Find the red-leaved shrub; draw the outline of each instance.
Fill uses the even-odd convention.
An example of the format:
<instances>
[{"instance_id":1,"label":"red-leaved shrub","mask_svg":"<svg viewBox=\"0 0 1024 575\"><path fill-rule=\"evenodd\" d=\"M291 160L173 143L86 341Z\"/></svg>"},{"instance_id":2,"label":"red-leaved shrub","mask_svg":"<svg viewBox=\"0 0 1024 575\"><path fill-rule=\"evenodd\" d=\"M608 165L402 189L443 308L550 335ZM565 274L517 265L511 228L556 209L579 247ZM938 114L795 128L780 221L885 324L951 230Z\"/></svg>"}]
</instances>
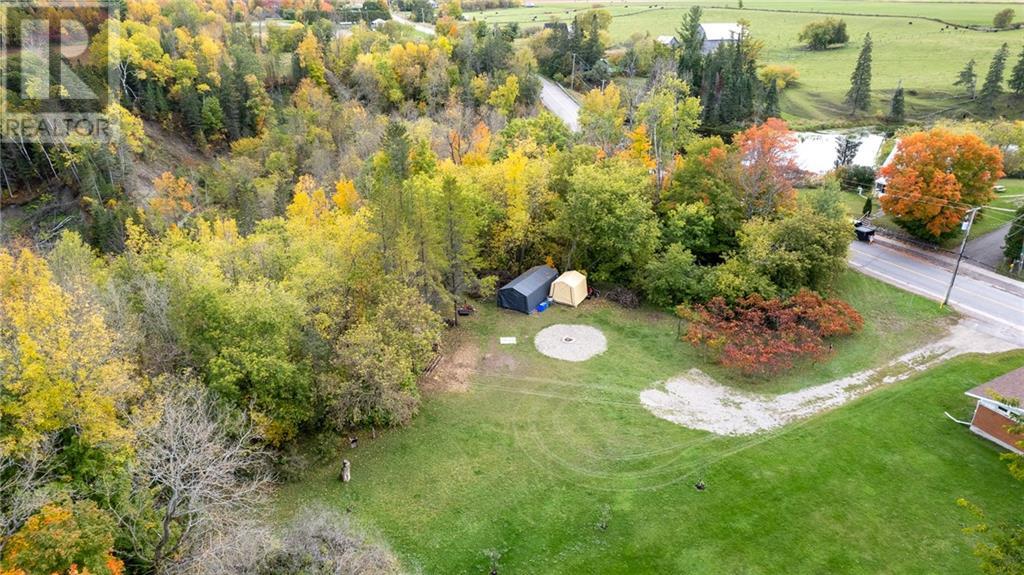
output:
<instances>
[{"instance_id":1,"label":"red-leaved shrub","mask_svg":"<svg viewBox=\"0 0 1024 575\"><path fill-rule=\"evenodd\" d=\"M695 346L712 353L721 364L752 376L768 376L789 369L800 359L821 357L831 349L825 339L852 334L863 327L863 318L848 304L838 299L826 299L813 291L803 290L786 300L767 299L755 294L730 304L717 296L705 304L692 307L680 306L676 312L690 323L683 338Z\"/></svg>"}]
</instances>

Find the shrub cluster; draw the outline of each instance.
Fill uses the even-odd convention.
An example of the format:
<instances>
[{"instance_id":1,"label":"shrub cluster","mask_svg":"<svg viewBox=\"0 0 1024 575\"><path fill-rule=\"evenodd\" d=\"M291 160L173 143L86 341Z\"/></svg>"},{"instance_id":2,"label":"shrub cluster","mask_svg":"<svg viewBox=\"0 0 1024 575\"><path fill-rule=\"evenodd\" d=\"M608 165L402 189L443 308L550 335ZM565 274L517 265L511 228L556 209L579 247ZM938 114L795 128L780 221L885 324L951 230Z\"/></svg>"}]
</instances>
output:
<instances>
[{"instance_id":1,"label":"shrub cluster","mask_svg":"<svg viewBox=\"0 0 1024 575\"><path fill-rule=\"evenodd\" d=\"M832 349L827 339L853 334L863 327L863 319L850 305L840 300L826 299L814 292L803 290L788 299L767 299L755 294L729 304L722 297L714 298L705 304L692 307L680 306L676 312L690 323L684 338L695 346L713 353L718 362L727 367L737 369L749 376L769 376L790 368L799 360L822 357Z\"/></svg>"}]
</instances>

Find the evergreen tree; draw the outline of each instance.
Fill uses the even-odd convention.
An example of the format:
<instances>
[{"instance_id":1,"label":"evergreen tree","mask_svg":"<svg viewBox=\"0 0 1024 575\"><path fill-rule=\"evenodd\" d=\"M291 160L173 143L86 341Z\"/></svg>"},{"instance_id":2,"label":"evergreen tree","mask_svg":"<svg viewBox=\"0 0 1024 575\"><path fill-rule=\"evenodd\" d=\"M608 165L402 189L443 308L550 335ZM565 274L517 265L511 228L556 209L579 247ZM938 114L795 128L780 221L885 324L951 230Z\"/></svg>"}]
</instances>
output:
<instances>
[{"instance_id":1,"label":"evergreen tree","mask_svg":"<svg viewBox=\"0 0 1024 575\"><path fill-rule=\"evenodd\" d=\"M202 112L203 102L196 91L192 86L182 90L180 97L180 105L185 125L188 129L198 147L205 148L207 144L206 136L203 131L203 114Z\"/></svg>"},{"instance_id":2,"label":"evergreen tree","mask_svg":"<svg viewBox=\"0 0 1024 575\"><path fill-rule=\"evenodd\" d=\"M1004 256L1008 262L1013 262L1019 260L1024 252L1024 204L1016 210L1015 217L1009 231L1004 240ZM1018 270L1024 269L1024 264L1018 263Z\"/></svg>"},{"instance_id":3,"label":"evergreen tree","mask_svg":"<svg viewBox=\"0 0 1024 575\"><path fill-rule=\"evenodd\" d=\"M855 68L851 76L851 87L846 96L845 102L852 107L852 111L865 111L869 109L870 105L872 49L872 41L869 32L865 37Z\"/></svg>"},{"instance_id":4,"label":"evergreen tree","mask_svg":"<svg viewBox=\"0 0 1024 575\"><path fill-rule=\"evenodd\" d=\"M702 15L702 8L694 5L684 17L681 27L677 32L681 45L681 49L677 69L679 77L690 84L694 91L699 93L703 77L703 70L704 56L702 52L703 38L700 22Z\"/></svg>"},{"instance_id":5,"label":"evergreen tree","mask_svg":"<svg viewBox=\"0 0 1024 575\"><path fill-rule=\"evenodd\" d=\"M994 108L995 102L998 97L1004 91L1002 86L1006 60L1008 55L1008 46L1005 42L996 53L989 68L985 81L979 93L979 97L981 102L985 107Z\"/></svg>"},{"instance_id":6,"label":"evergreen tree","mask_svg":"<svg viewBox=\"0 0 1024 575\"><path fill-rule=\"evenodd\" d=\"M221 88L219 92L219 103L224 115L223 123L227 131L229 141L237 140L241 135L242 113L242 98L241 94L245 88L241 78L237 76L237 71L225 64L221 66Z\"/></svg>"},{"instance_id":7,"label":"evergreen tree","mask_svg":"<svg viewBox=\"0 0 1024 575\"><path fill-rule=\"evenodd\" d=\"M1017 62L1012 71L1008 85L1015 95L1020 96L1024 96L1024 47L1022 49Z\"/></svg>"},{"instance_id":8,"label":"evergreen tree","mask_svg":"<svg viewBox=\"0 0 1024 575\"><path fill-rule=\"evenodd\" d=\"M765 98L764 115L766 118L773 117L780 117L781 115L779 103L779 97L777 83L774 79L770 79Z\"/></svg>"},{"instance_id":9,"label":"evergreen tree","mask_svg":"<svg viewBox=\"0 0 1024 575\"><path fill-rule=\"evenodd\" d=\"M604 56L604 48L601 42L599 22L597 14L591 15L590 29L584 45L585 58L588 70L594 66Z\"/></svg>"},{"instance_id":10,"label":"evergreen tree","mask_svg":"<svg viewBox=\"0 0 1024 575\"><path fill-rule=\"evenodd\" d=\"M727 125L745 121L751 118L757 110L755 106L761 98L766 98L763 85L757 77L755 60L749 39L745 36L736 42L722 44L712 53L705 57L700 97L704 106L702 120L705 125L716 126Z\"/></svg>"},{"instance_id":11,"label":"evergreen tree","mask_svg":"<svg viewBox=\"0 0 1024 575\"><path fill-rule=\"evenodd\" d=\"M976 96L976 85L977 75L974 69L976 63L974 59L971 59L959 74L958 79L953 85L963 87L969 99L973 100Z\"/></svg>"},{"instance_id":12,"label":"evergreen tree","mask_svg":"<svg viewBox=\"0 0 1024 575\"><path fill-rule=\"evenodd\" d=\"M872 196L868 195L863 206L862 211L862 215L866 216L870 216L873 210L873 205Z\"/></svg>"},{"instance_id":13,"label":"evergreen tree","mask_svg":"<svg viewBox=\"0 0 1024 575\"><path fill-rule=\"evenodd\" d=\"M860 140L847 136L843 136L837 141L835 167L838 168L848 167L852 165L858 150L861 144Z\"/></svg>"},{"instance_id":14,"label":"evergreen tree","mask_svg":"<svg viewBox=\"0 0 1024 575\"><path fill-rule=\"evenodd\" d=\"M386 155L391 176L399 183L405 180L409 174L408 162L411 144L406 127L400 121L391 120L386 126L381 146L382 150Z\"/></svg>"},{"instance_id":15,"label":"evergreen tree","mask_svg":"<svg viewBox=\"0 0 1024 575\"><path fill-rule=\"evenodd\" d=\"M891 101L891 106L889 118L892 122L901 123L905 120L905 107L904 90L901 83L900 83L894 92Z\"/></svg>"}]
</instances>

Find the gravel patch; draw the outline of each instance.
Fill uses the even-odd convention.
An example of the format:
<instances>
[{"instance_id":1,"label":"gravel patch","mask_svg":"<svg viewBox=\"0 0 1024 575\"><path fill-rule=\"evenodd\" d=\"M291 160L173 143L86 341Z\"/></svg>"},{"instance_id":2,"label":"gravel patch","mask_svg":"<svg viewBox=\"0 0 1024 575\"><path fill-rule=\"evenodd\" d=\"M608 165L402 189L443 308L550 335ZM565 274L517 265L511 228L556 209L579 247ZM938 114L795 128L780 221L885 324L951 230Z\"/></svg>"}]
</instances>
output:
<instances>
[{"instance_id":1,"label":"gravel patch","mask_svg":"<svg viewBox=\"0 0 1024 575\"><path fill-rule=\"evenodd\" d=\"M961 354L974 352L993 353L1014 349L1012 344L976 331L962 323L956 326L942 339L898 358L883 367L867 370L827 383L793 392L772 396L741 391L720 384L699 370L693 369L684 375L665 382L664 386L641 392L640 399L643 405L657 417L691 428L729 436L748 435L777 428L791 422L809 417L819 412L837 407L879 386L903 380L918 372Z\"/></svg>"},{"instance_id":2,"label":"gravel patch","mask_svg":"<svg viewBox=\"0 0 1024 575\"><path fill-rule=\"evenodd\" d=\"M537 350L544 355L561 360L576 362L582 362L602 353L607 350L607 342L605 337L599 329L587 325L567 324L555 324L540 331L534 338L534 343Z\"/></svg>"}]
</instances>

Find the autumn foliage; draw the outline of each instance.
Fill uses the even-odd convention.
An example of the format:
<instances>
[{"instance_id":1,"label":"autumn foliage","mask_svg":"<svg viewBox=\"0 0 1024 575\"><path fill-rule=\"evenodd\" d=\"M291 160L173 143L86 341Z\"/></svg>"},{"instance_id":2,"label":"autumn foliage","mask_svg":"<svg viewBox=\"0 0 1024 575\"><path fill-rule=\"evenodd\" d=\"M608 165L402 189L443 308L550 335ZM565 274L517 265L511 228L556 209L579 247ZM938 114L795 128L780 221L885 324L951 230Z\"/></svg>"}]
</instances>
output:
<instances>
[{"instance_id":1,"label":"autumn foliage","mask_svg":"<svg viewBox=\"0 0 1024 575\"><path fill-rule=\"evenodd\" d=\"M986 145L978 135L956 133L940 128L912 134L901 140L892 162L881 169L880 173L887 181L886 192L881 198L881 204L886 213L893 215L900 224L913 234L934 239L944 236L957 229L969 206L983 205L993 198L992 186L1004 175L1002 154L998 147Z\"/></svg>"},{"instance_id":2,"label":"autumn foliage","mask_svg":"<svg viewBox=\"0 0 1024 575\"><path fill-rule=\"evenodd\" d=\"M690 323L683 338L693 345L712 353L721 364L752 376L766 376L776 374L792 367L799 360L823 357L831 349L826 340L855 333L863 327L863 319L850 305L840 300L826 299L812 291L803 290L787 300L767 299L755 294L739 300L731 305L719 296L704 304L693 307L680 306L677 313Z\"/></svg>"},{"instance_id":3,"label":"autumn foliage","mask_svg":"<svg viewBox=\"0 0 1024 575\"><path fill-rule=\"evenodd\" d=\"M115 524L113 518L91 501L84 500L66 504L47 504L35 515L29 518L21 529L10 538L4 550L3 564L7 570L0 570L0 575L48 574L63 575L121 575L124 570L123 563L111 553L115 537Z\"/></svg>"},{"instance_id":4,"label":"autumn foliage","mask_svg":"<svg viewBox=\"0 0 1024 575\"><path fill-rule=\"evenodd\" d=\"M737 171L738 185L748 217L760 215L765 216L774 214L777 210L794 204L796 195L794 184L799 174L799 169L794 160L792 152L798 140L782 119L770 118L763 123L750 128L736 136L735 143L741 154L744 169Z\"/></svg>"}]
</instances>

